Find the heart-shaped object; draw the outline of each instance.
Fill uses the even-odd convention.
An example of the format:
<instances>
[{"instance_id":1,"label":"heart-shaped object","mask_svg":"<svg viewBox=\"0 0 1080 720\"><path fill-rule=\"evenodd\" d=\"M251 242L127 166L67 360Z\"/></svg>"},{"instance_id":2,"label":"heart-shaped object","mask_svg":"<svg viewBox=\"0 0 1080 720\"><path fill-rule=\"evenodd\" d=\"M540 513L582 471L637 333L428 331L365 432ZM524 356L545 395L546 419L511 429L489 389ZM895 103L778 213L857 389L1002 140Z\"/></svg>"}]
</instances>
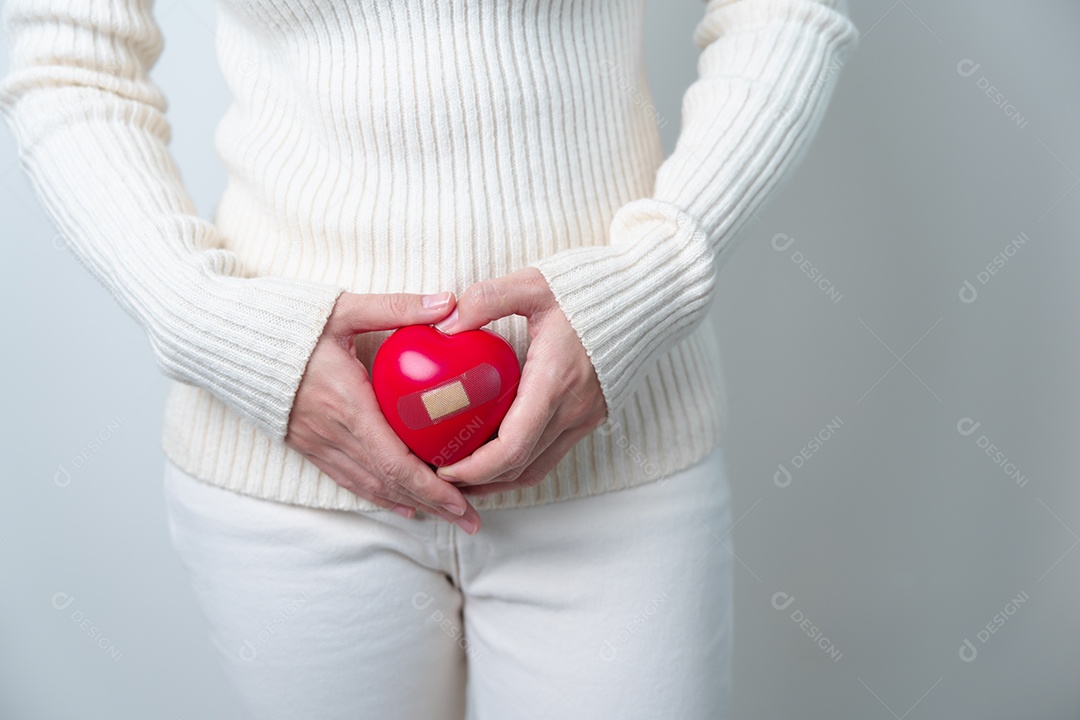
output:
<instances>
[{"instance_id":1,"label":"heart-shaped object","mask_svg":"<svg viewBox=\"0 0 1080 720\"><path fill-rule=\"evenodd\" d=\"M467 456L493 437L516 395L520 374L517 356L508 342L496 333L480 329L448 335L431 326L415 325L398 329L381 344L372 362L372 382L378 403L389 424L412 452L432 466L447 466Z\"/></svg>"}]
</instances>

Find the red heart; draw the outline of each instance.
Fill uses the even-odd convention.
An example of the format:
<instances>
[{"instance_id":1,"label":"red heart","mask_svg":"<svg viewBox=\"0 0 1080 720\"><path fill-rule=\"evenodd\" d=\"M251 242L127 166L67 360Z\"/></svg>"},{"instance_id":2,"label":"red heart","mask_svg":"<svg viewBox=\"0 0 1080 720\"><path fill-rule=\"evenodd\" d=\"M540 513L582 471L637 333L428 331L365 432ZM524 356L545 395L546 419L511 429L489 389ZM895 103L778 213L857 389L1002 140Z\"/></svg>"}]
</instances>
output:
<instances>
[{"instance_id":1,"label":"red heart","mask_svg":"<svg viewBox=\"0 0 1080 720\"><path fill-rule=\"evenodd\" d=\"M381 410L395 432L413 452L427 463L437 466L449 465L469 455L493 437L516 395L520 372L517 356L508 342L497 334L486 330L474 330L448 335L431 326L415 325L398 329L381 344L373 360L372 383Z\"/></svg>"}]
</instances>

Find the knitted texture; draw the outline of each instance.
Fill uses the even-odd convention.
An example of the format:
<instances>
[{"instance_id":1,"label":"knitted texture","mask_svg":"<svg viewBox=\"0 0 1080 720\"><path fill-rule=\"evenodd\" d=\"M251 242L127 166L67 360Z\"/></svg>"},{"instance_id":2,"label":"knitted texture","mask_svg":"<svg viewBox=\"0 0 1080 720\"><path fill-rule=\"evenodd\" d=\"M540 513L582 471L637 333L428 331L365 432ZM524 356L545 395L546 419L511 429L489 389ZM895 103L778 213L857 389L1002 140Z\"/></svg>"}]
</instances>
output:
<instances>
[{"instance_id":1,"label":"knitted texture","mask_svg":"<svg viewBox=\"0 0 1080 720\"><path fill-rule=\"evenodd\" d=\"M685 92L680 133L674 153L664 159L642 54L643 0L217 0L216 49L233 100L213 138L229 179L211 222L199 217L170 152L166 98L148 75L165 47L149 0L7 0L3 9L12 69L0 82L0 108L16 140L21 163L46 211L85 266L146 331L159 368L171 378L162 435L163 450L188 473L223 487L271 500L334 509L375 509L283 442L295 394L311 353L340 292L461 292L473 282L532 265L544 275L597 370L610 420L582 440L538 486L475 498L478 509L525 506L604 492L658 480L701 459L722 440L728 423L720 353L708 316L722 264L746 224L802 157L825 112L840 64L859 37L842 0L709 0L692 37L700 50L698 77ZM523 317L512 316L491 323L524 360L529 340ZM357 335L357 355L368 366L385 333Z\"/></svg>"}]
</instances>

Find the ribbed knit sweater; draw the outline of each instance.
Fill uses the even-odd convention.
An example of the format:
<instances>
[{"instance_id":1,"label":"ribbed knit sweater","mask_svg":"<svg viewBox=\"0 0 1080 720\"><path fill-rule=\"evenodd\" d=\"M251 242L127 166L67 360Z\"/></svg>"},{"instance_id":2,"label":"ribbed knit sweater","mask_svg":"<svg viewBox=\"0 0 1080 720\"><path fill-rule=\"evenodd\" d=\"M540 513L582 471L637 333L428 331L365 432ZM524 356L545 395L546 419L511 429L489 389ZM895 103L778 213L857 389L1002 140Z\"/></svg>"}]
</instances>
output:
<instances>
[{"instance_id":1,"label":"ribbed knit sweater","mask_svg":"<svg viewBox=\"0 0 1080 720\"><path fill-rule=\"evenodd\" d=\"M171 381L162 433L163 451L185 471L217 486L275 501L334 509L376 509L283 442L292 405L309 357L340 292L461 292L473 282L532 265L541 271L597 370L610 420L578 443L539 486L472 498L477 509L526 506L620 489L658 480L701 459L722 440L729 423L720 352L709 314L720 268L751 217L795 166L822 119L844 57L859 37L842 0L709 0L692 36L700 51L697 79L685 91L678 145L665 160L643 63L643 0L217 0L216 50L232 99L214 137L229 180L210 221L199 216L170 153L166 98L148 75L165 46L149 0L7 0L3 13L12 67L0 84L0 107L17 141L21 163L47 213L81 261L147 332L155 359ZM529 339L523 317L513 316L492 323L524 360ZM357 354L367 367L386 332L356 336Z\"/></svg>"}]
</instances>

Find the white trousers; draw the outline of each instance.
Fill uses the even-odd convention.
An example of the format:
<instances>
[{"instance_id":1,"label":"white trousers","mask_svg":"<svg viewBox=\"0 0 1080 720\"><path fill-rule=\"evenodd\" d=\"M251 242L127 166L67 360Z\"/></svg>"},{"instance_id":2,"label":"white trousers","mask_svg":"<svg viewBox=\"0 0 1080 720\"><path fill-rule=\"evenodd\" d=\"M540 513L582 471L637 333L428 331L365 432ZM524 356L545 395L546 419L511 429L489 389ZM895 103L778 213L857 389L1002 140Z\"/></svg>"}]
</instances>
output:
<instances>
[{"instance_id":1,"label":"white trousers","mask_svg":"<svg viewBox=\"0 0 1080 720\"><path fill-rule=\"evenodd\" d=\"M732 580L729 491L721 448L698 464L664 479L631 488L539 506L481 511L482 527L474 537L436 518L408 519L387 511L351 512L314 509L259 499L200 482L166 459L164 486L172 542L187 570L225 672L254 719L461 720L467 716L476 720L662 720L716 720L727 717L730 691Z\"/></svg>"}]
</instances>

